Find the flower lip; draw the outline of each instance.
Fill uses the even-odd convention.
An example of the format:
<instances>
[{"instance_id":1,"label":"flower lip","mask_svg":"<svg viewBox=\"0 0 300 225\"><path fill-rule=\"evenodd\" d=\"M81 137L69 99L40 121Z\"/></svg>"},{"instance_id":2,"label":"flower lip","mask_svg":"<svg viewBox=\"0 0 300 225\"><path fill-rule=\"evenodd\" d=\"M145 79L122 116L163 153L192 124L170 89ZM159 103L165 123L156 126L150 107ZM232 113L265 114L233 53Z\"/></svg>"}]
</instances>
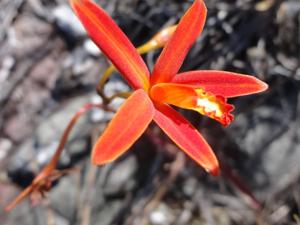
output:
<instances>
[{"instance_id":1,"label":"flower lip","mask_svg":"<svg viewBox=\"0 0 300 225\"><path fill-rule=\"evenodd\" d=\"M164 103L177 106L181 108L193 110L205 116L207 116L217 121L226 126L230 124L235 117L230 113L234 108L234 106L227 103L227 99L222 96L212 94L214 93L207 92L202 88L196 88L189 85L169 83L161 83L154 86L150 89L150 95L152 100L160 103Z\"/></svg>"},{"instance_id":2,"label":"flower lip","mask_svg":"<svg viewBox=\"0 0 300 225\"><path fill-rule=\"evenodd\" d=\"M226 126L228 125L233 121L234 117L231 113L234 109L233 105L227 103L227 99L224 97L219 95L215 95L209 92L205 92L205 90L201 88L195 90L198 95L198 97L196 103L196 107L192 110L194 110L213 119L214 119Z\"/></svg>"}]
</instances>

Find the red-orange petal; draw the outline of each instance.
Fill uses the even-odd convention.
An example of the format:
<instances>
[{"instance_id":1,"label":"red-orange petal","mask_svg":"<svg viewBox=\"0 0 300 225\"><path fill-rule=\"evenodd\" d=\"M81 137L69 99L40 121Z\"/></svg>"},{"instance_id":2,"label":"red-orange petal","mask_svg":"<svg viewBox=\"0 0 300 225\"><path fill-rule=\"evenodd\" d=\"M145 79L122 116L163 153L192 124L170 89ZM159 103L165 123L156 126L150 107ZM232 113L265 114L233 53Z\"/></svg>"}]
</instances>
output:
<instances>
[{"instance_id":1,"label":"red-orange petal","mask_svg":"<svg viewBox=\"0 0 300 225\"><path fill-rule=\"evenodd\" d=\"M172 82L181 84L185 84L203 88L205 91L210 92L216 95L220 95L228 98L230 97L234 97L252 94L257 93L264 91L268 88L268 85L262 81L252 76L224 71L204 70L202 71L192 71L179 74L175 76Z\"/></svg>"},{"instance_id":2,"label":"red-orange petal","mask_svg":"<svg viewBox=\"0 0 300 225\"><path fill-rule=\"evenodd\" d=\"M147 91L149 84L149 70L131 42L118 26L104 10L89 0L70 0L71 5L77 15L86 29L91 38L102 51L112 62L119 71L133 88L136 89L142 88Z\"/></svg>"},{"instance_id":3,"label":"red-orange petal","mask_svg":"<svg viewBox=\"0 0 300 225\"><path fill-rule=\"evenodd\" d=\"M183 117L176 111L170 107L166 105L160 104L155 104L156 112L154 118L154 120L169 137L188 155L207 171L214 175L219 175L219 164L217 159L214 153L208 144L195 127L194 127Z\"/></svg>"},{"instance_id":4,"label":"red-orange petal","mask_svg":"<svg viewBox=\"0 0 300 225\"><path fill-rule=\"evenodd\" d=\"M182 108L194 110L204 115L216 120L226 126L230 124L235 117L230 113L234 108L234 106L227 103L227 99L222 96L212 94L201 88L196 88L190 85L171 83L161 83L151 87L150 94L153 101L161 103L165 103L177 106Z\"/></svg>"},{"instance_id":5,"label":"red-orange petal","mask_svg":"<svg viewBox=\"0 0 300 225\"><path fill-rule=\"evenodd\" d=\"M154 108L153 104L147 94L142 90L137 90L131 95L121 107L116 114L102 135L98 140L95 145L92 152L92 161L94 164L101 165L105 163L113 161L131 147L135 141L139 138L146 129L149 124L152 120L154 115Z\"/></svg>"},{"instance_id":6,"label":"red-orange petal","mask_svg":"<svg viewBox=\"0 0 300 225\"><path fill-rule=\"evenodd\" d=\"M207 10L203 0L195 0L193 4L185 14L180 21L174 34L166 45L158 59L153 71L151 78L151 84L155 85L154 84L162 82L167 82L171 81L180 68L189 50L203 29L206 17Z\"/></svg>"}]
</instances>

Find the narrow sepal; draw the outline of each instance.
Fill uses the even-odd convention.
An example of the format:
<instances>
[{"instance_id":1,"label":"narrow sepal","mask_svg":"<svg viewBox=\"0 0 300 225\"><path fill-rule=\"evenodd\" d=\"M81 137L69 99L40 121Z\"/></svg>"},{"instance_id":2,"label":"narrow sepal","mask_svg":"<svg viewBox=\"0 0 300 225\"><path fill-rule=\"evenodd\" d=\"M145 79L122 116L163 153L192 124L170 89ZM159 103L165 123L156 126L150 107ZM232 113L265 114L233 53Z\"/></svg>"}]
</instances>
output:
<instances>
[{"instance_id":1,"label":"narrow sepal","mask_svg":"<svg viewBox=\"0 0 300 225\"><path fill-rule=\"evenodd\" d=\"M149 72L144 62L133 45L119 27L105 11L90 0L70 0L71 5L77 15L81 21L90 36L95 43L110 60L133 88L136 89L142 88L147 90L149 85Z\"/></svg>"},{"instance_id":2,"label":"narrow sepal","mask_svg":"<svg viewBox=\"0 0 300 225\"><path fill-rule=\"evenodd\" d=\"M202 0L195 0L193 4L185 14L180 21L174 34L166 45L158 59L154 67L153 74L151 77L151 83L154 84L162 82L168 82L172 80L173 76L177 73L181 66L189 50L203 29L206 18L207 8Z\"/></svg>"},{"instance_id":3,"label":"narrow sepal","mask_svg":"<svg viewBox=\"0 0 300 225\"><path fill-rule=\"evenodd\" d=\"M193 85L191 86L202 88L206 90L204 91L210 92L216 95L220 95L228 98L232 97L236 97L246 95L257 93L264 91L268 88L267 84L253 76L223 71L205 70L199 71L193 71L181 73L175 76L172 82L180 84Z\"/></svg>"},{"instance_id":4,"label":"narrow sepal","mask_svg":"<svg viewBox=\"0 0 300 225\"><path fill-rule=\"evenodd\" d=\"M219 175L219 164L217 158L208 144L202 136L193 125L192 125L183 117L175 110L170 107L166 105L160 104L155 104L156 109L154 119L154 120L158 125L178 146L188 155L207 171L214 175Z\"/></svg>"},{"instance_id":5,"label":"narrow sepal","mask_svg":"<svg viewBox=\"0 0 300 225\"><path fill-rule=\"evenodd\" d=\"M149 124L152 120L154 115L154 108L153 104L146 93L142 90L137 90L131 95L121 107L115 115L104 132L100 137L94 146L92 153L92 161L94 164L101 165L105 163L113 161L131 147L135 141L139 138L146 129Z\"/></svg>"}]
</instances>

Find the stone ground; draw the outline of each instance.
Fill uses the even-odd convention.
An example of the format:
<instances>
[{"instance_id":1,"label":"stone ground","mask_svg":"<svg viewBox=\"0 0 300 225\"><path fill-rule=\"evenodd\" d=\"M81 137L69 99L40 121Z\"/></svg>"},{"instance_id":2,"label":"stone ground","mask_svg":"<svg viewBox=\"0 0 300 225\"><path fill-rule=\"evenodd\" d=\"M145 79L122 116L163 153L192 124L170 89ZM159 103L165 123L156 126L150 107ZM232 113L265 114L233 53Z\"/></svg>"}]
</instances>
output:
<instances>
[{"instance_id":1,"label":"stone ground","mask_svg":"<svg viewBox=\"0 0 300 225\"><path fill-rule=\"evenodd\" d=\"M34 0L1 0L0 5L0 194L0 220L3 225L61 224L142 225L146 224L161 225L229 225L233 224L284 225L299 224L300 202L300 129L300 88L300 0L207 0L208 16L204 32L190 52L181 71L196 69L220 69L255 75L269 84L270 88L266 93L230 100L236 106L234 123L226 128L211 120L190 112L183 112L203 134L216 152L222 165L222 176L214 177L207 174L173 145L154 125L149 129L160 138L160 142L147 133L137 142L129 152L115 162L98 169L90 165L89 153L94 140L105 127L112 115L101 110L93 110L83 117L76 126L69 139L59 163L59 168L79 168L78 172L71 173L59 179L40 205L32 207L27 199L9 214L1 209L32 181L33 177L51 157L62 133L72 115L84 104L90 102L102 102L95 92L95 86L108 65L107 60L88 38L65 0L48 1ZM97 2L108 11L137 46L145 42L162 27L176 23L192 1L158 0L102 0ZM109 94L129 89L116 72L107 85L106 90ZM159 51L144 55L147 65L152 68ZM118 108L122 100L112 102L113 107Z\"/></svg>"}]
</instances>

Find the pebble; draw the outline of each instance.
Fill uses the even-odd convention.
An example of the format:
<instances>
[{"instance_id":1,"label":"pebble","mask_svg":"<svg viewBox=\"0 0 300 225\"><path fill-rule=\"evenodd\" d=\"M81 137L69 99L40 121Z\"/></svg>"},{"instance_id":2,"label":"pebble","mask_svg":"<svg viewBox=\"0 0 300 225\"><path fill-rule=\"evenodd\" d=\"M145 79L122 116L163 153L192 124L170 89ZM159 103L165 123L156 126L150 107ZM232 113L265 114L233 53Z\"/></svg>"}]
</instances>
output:
<instances>
[{"instance_id":1,"label":"pebble","mask_svg":"<svg viewBox=\"0 0 300 225\"><path fill-rule=\"evenodd\" d=\"M90 39L86 39L88 40L85 40L83 45L85 50L92 56L96 57L101 56L101 52L97 45Z\"/></svg>"},{"instance_id":2,"label":"pebble","mask_svg":"<svg viewBox=\"0 0 300 225\"><path fill-rule=\"evenodd\" d=\"M115 165L109 173L105 184L103 188L104 193L110 195L115 194L126 191L130 191L135 186L135 182L133 176L135 175L137 168L137 159L133 155L129 157L128 157L123 160L122 160L115 164Z\"/></svg>"},{"instance_id":3,"label":"pebble","mask_svg":"<svg viewBox=\"0 0 300 225\"><path fill-rule=\"evenodd\" d=\"M8 139L4 138L0 138L0 160L1 160L5 158L12 147L12 142Z\"/></svg>"},{"instance_id":4,"label":"pebble","mask_svg":"<svg viewBox=\"0 0 300 225\"><path fill-rule=\"evenodd\" d=\"M158 207L154 211L150 213L150 217L149 218L151 223L155 225L166 225L173 224L175 219L175 215L174 215L172 210L166 204L162 203L160 203Z\"/></svg>"},{"instance_id":5,"label":"pebble","mask_svg":"<svg viewBox=\"0 0 300 225\"><path fill-rule=\"evenodd\" d=\"M11 56L7 56L3 59L2 64L0 70L0 84L7 80L10 74L10 72L12 68L15 64L15 59Z\"/></svg>"},{"instance_id":6,"label":"pebble","mask_svg":"<svg viewBox=\"0 0 300 225\"><path fill-rule=\"evenodd\" d=\"M69 37L71 37L75 39L79 39L82 38L86 36L86 32L84 28L79 20L69 6L65 5L60 5L55 8L54 8L52 12L54 16L57 25L59 29Z\"/></svg>"}]
</instances>

